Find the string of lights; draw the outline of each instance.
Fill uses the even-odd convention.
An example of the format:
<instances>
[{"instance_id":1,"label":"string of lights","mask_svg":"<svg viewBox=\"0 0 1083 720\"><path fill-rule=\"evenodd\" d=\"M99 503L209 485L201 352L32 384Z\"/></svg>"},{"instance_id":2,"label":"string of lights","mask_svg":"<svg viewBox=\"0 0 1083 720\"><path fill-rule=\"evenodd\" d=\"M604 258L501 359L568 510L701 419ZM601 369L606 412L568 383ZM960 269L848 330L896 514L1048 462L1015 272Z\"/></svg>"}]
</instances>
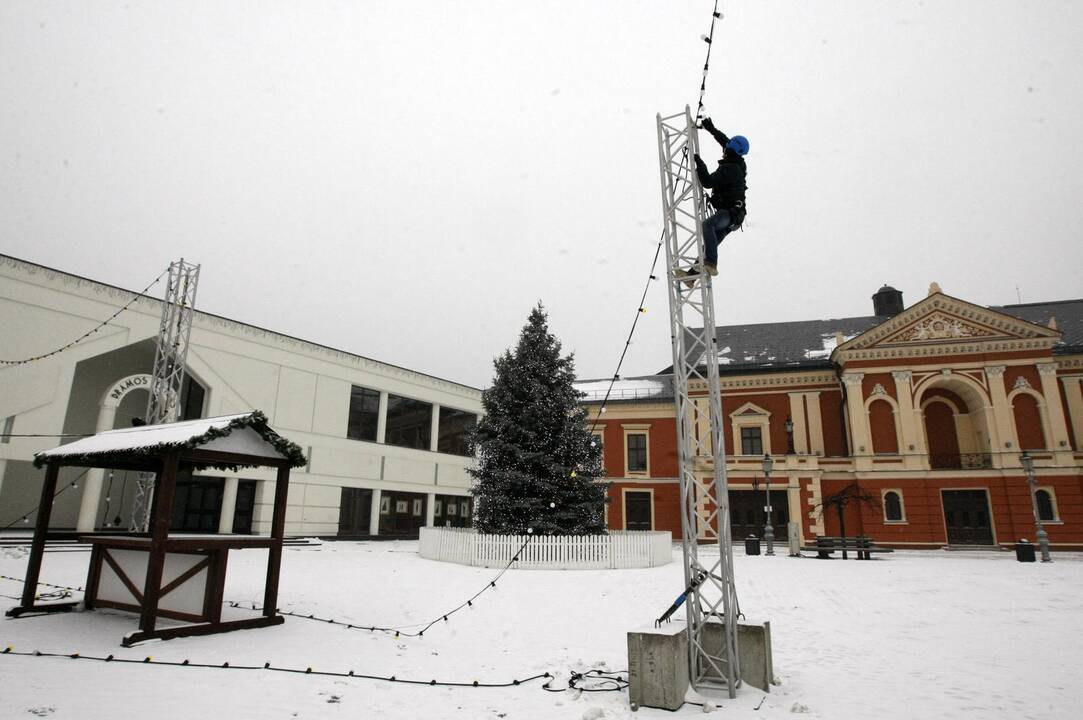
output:
<instances>
[{"instance_id":1,"label":"string of lights","mask_svg":"<svg viewBox=\"0 0 1083 720\"><path fill-rule=\"evenodd\" d=\"M713 38L716 21L722 19L723 15L718 11L718 0L715 0L714 5L709 33L701 37L707 44L706 58L704 63L695 123L699 126L703 118L704 104L703 100L706 92L706 86L709 69L711 51L713 44Z\"/></svg>"},{"instance_id":2,"label":"string of lights","mask_svg":"<svg viewBox=\"0 0 1083 720\"><path fill-rule=\"evenodd\" d=\"M16 520L1 528L0 531L9 529L20 523L29 524L29 518L31 514L36 512L40 507L40 503L22 515ZM70 488L78 489L78 483L81 478L86 475L90 468L87 468L68 484L56 491L53 497L54 499Z\"/></svg>"},{"instance_id":3,"label":"string of lights","mask_svg":"<svg viewBox=\"0 0 1083 720\"><path fill-rule=\"evenodd\" d=\"M47 358L68 350L108 325L122 313L142 297L168 273L168 268L109 317L87 332L63 346L49 352L21 360L0 360L0 365L12 366L26 364Z\"/></svg>"},{"instance_id":4,"label":"string of lights","mask_svg":"<svg viewBox=\"0 0 1083 720\"><path fill-rule=\"evenodd\" d=\"M620 692L628 687L627 670L611 671L596 669L592 669L582 673L574 671L569 671L569 678L565 688L552 688L552 679L542 685L542 689L548 692L557 693L566 692L570 690L576 690L582 692Z\"/></svg>"},{"instance_id":5,"label":"string of lights","mask_svg":"<svg viewBox=\"0 0 1083 720\"><path fill-rule=\"evenodd\" d=\"M183 667L230 670L268 671L330 677L353 678L413 685L452 687L496 688L519 686L534 680L552 678L549 672L503 682L459 681L422 680L362 673L358 673L353 670L343 671L316 670L312 667L300 668L277 666L268 661L261 665L250 665L232 664L228 662L218 663L205 663L193 662L188 659L181 661L170 661L156 660L151 656L146 656L142 659L117 657L111 654L106 657L82 654L78 652L64 653L33 651L16 651L13 646L8 646L0 651L0 655L28 657L62 658L124 664L138 664L171 667Z\"/></svg>"},{"instance_id":6,"label":"string of lights","mask_svg":"<svg viewBox=\"0 0 1083 720\"><path fill-rule=\"evenodd\" d=\"M620 371L637 326L640 316L647 312L645 302L651 281L658 280L655 271L663 244L665 235L663 230L659 238L648 279L637 312L616 367L591 428L592 434L606 411L608 401L615 383L620 380ZM715 0L708 34L701 36L707 45L706 57L703 67L696 118L696 125L700 125L703 118L704 100L710 64L710 58L716 21L724 16L718 11L718 0ZM682 157L682 163L687 162L687 146Z\"/></svg>"},{"instance_id":7,"label":"string of lights","mask_svg":"<svg viewBox=\"0 0 1083 720\"><path fill-rule=\"evenodd\" d=\"M53 584L46 582L39 581L37 585L41 586L50 587L65 591L75 591L82 592L84 588L80 587L65 586ZM11 576L0 575L0 579L16 582L21 584L25 582L25 579Z\"/></svg>"},{"instance_id":8,"label":"string of lights","mask_svg":"<svg viewBox=\"0 0 1083 720\"><path fill-rule=\"evenodd\" d=\"M436 617L427 623L420 623L391 627L385 627L344 622L333 618L320 617L316 615L285 611L280 608L275 608L278 614L344 627L349 629L392 634L396 637L423 637L424 633L439 622L448 622L449 617L466 608L473 607L473 602L487 591L496 589L496 584L501 578L519 558L520 553L526 548L533 538L532 533L515 553L513 557L503 569L485 586L464 602L452 609ZM250 605L251 610L263 610L254 603L249 604L232 601L227 601L231 607L240 608L244 605ZM409 628L422 627L418 632L410 632Z\"/></svg>"}]
</instances>

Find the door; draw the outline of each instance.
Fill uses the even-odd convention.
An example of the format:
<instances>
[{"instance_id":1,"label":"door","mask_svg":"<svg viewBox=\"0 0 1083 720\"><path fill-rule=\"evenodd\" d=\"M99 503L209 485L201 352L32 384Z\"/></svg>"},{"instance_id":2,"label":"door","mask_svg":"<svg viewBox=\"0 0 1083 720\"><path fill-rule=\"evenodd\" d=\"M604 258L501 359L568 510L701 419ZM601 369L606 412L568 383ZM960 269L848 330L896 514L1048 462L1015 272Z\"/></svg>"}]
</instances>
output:
<instances>
[{"instance_id":1,"label":"door","mask_svg":"<svg viewBox=\"0 0 1083 720\"><path fill-rule=\"evenodd\" d=\"M251 534L254 509L254 504L256 489L256 480L239 480L236 498L234 518L232 533L237 534Z\"/></svg>"},{"instance_id":2,"label":"door","mask_svg":"<svg viewBox=\"0 0 1083 720\"><path fill-rule=\"evenodd\" d=\"M991 524L987 493L983 490L943 490L942 497L948 545L995 545Z\"/></svg>"},{"instance_id":3,"label":"door","mask_svg":"<svg viewBox=\"0 0 1083 720\"><path fill-rule=\"evenodd\" d=\"M765 490L761 488L752 490L729 490L731 533L731 540L742 540L751 535L759 538L763 537L766 518L765 508L767 499ZM773 526L776 539L787 537L788 513L788 498L785 486L778 490L772 489L771 500Z\"/></svg>"},{"instance_id":4,"label":"door","mask_svg":"<svg viewBox=\"0 0 1083 720\"><path fill-rule=\"evenodd\" d=\"M343 487L341 491L340 514L338 536L352 536L369 535L372 493L370 489L353 488Z\"/></svg>"},{"instance_id":5,"label":"door","mask_svg":"<svg viewBox=\"0 0 1083 720\"><path fill-rule=\"evenodd\" d=\"M626 491L624 495L625 529L630 531L637 530L652 531L652 502L651 493L647 491Z\"/></svg>"}]
</instances>

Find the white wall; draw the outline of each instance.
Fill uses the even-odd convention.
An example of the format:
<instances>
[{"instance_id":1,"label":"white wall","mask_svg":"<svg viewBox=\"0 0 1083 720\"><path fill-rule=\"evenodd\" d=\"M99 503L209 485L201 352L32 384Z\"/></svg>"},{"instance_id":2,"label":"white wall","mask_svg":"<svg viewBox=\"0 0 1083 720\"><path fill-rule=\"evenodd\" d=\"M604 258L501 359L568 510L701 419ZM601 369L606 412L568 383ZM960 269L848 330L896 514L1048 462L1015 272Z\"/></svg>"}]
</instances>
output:
<instances>
[{"instance_id":1,"label":"white wall","mask_svg":"<svg viewBox=\"0 0 1083 720\"><path fill-rule=\"evenodd\" d=\"M423 493L468 494L470 458L346 439L350 389L353 384L480 414L480 390L198 312L191 335L187 369L207 390L205 417L260 409L268 416L271 426L310 453L310 466L292 471L286 533L331 535L337 531L340 487L376 488ZM107 327L66 352L27 365L0 367L0 419L15 415L15 433L93 433L99 395L110 385L146 362L146 341L157 334L161 303L143 298ZM4 328L0 359L17 359L43 353L66 344L88 330L132 298L131 293L0 255L0 327ZM27 472L25 464L12 463L11 482L0 481L0 526L6 525L27 496L36 497L40 487L41 471ZM267 531L274 486L270 472L248 470L236 476L266 481L257 493L254 530ZM59 443L51 438L15 438L0 447L0 459L29 462L34 454ZM54 527L73 527L73 509L60 502L54 516ZM68 492L77 511L80 490Z\"/></svg>"}]
</instances>

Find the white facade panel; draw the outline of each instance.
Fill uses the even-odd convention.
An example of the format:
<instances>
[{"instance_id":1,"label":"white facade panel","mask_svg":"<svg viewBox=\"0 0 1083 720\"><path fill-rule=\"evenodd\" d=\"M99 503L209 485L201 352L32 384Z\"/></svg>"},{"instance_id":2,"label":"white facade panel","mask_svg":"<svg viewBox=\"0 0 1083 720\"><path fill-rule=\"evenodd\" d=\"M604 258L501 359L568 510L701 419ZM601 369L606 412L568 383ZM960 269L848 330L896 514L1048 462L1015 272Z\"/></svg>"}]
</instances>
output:
<instances>
[{"instance_id":1,"label":"white facade panel","mask_svg":"<svg viewBox=\"0 0 1083 720\"><path fill-rule=\"evenodd\" d=\"M344 488L351 488L352 502L363 501L365 492L465 492L471 483L465 469L473 459L427 450L415 450L346 438L352 385L481 414L481 390L198 311L193 322L188 361L188 373L204 391L200 416L209 417L262 410L273 428L302 447L310 459L309 467L292 470L286 533L336 535ZM150 371L161 312L160 301L90 280L0 255L0 314L5 358L29 357L63 347L129 303L128 308L94 334L59 354L23 365L0 368L0 421L14 415L15 432L48 435L93 433L98 423L103 392L123 377ZM56 446L56 437L10 439L0 450L0 526L20 519L9 514L34 506L43 473L29 465L34 453ZM252 532L267 533L270 527L274 483L271 471L250 470L228 473L210 470L195 474L198 482L218 482L219 477L259 478L252 508ZM117 472L111 484L107 472L96 528L128 511L124 493L132 494L132 479ZM58 495L51 524L54 529L73 528L86 482ZM147 395L133 392L116 414L114 427L126 427L140 414ZM145 281L141 278L130 285L141 288ZM71 481L64 471L61 487Z\"/></svg>"}]
</instances>

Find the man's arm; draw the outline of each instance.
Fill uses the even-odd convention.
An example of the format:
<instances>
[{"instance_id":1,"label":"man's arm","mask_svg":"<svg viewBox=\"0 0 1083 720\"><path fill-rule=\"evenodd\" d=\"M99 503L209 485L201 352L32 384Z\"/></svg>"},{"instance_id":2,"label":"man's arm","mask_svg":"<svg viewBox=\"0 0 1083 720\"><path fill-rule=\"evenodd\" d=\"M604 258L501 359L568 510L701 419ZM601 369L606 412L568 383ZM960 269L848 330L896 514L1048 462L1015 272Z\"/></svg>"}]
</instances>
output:
<instances>
[{"instance_id":1,"label":"man's arm","mask_svg":"<svg viewBox=\"0 0 1083 720\"><path fill-rule=\"evenodd\" d=\"M725 149L730 139L725 134L717 129L710 118L705 118L702 124L704 129Z\"/></svg>"},{"instance_id":2,"label":"man's arm","mask_svg":"<svg viewBox=\"0 0 1083 720\"><path fill-rule=\"evenodd\" d=\"M710 182L710 174L705 164L698 155L693 155L697 176L702 187L711 187Z\"/></svg>"}]
</instances>

